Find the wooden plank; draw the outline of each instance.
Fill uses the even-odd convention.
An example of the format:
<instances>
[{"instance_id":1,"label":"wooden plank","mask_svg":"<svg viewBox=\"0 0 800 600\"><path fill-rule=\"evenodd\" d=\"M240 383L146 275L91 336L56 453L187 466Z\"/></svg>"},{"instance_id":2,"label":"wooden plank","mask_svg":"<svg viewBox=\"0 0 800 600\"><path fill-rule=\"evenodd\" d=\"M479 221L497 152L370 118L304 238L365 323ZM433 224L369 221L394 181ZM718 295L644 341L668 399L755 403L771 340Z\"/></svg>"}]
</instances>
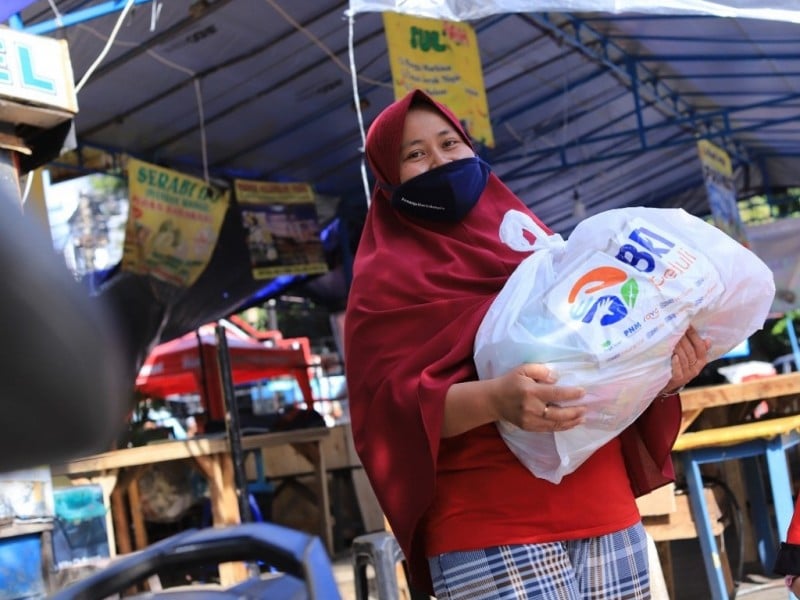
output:
<instances>
[{"instance_id":1,"label":"wooden plank","mask_svg":"<svg viewBox=\"0 0 800 600\"><path fill-rule=\"evenodd\" d=\"M233 469L233 464L228 455L219 454L212 456L199 456L194 458L201 470L208 478L213 522L215 527L223 527L240 523L240 518ZM234 563L223 563L219 565L220 584L224 587L231 586L248 578L247 565L241 562Z\"/></svg>"},{"instance_id":2,"label":"wooden plank","mask_svg":"<svg viewBox=\"0 0 800 600\"><path fill-rule=\"evenodd\" d=\"M242 436L242 449L266 448L295 443L311 442L315 442L329 437L331 429L324 427L319 427L317 428L311 428L297 429L286 431L272 432L261 434Z\"/></svg>"},{"instance_id":3,"label":"wooden plank","mask_svg":"<svg viewBox=\"0 0 800 600\"><path fill-rule=\"evenodd\" d=\"M171 461L227 452L229 450L226 435L221 436L197 437L186 440L157 442L144 446L120 449L80 458L64 463L51 465L51 473L56 476L65 475L84 474L139 465ZM288 431L242 436L242 448L246 450L261 448L271 448L293 443L313 442L330 436L329 428L308 428Z\"/></svg>"},{"instance_id":4,"label":"wooden plank","mask_svg":"<svg viewBox=\"0 0 800 600\"><path fill-rule=\"evenodd\" d=\"M141 506L141 502L138 478L134 478L128 484L126 490L129 504L132 508L130 512L134 531L134 535L135 549L140 550L148 547L148 536L142 512L139 508Z\"/></svg>"},{"instance_id":5,"label":"wooden plank","mask_svg":"<svg viewBox=\"0 0 800 600\"><path fill-rule=\"evenodd\" d=\"M188 440L161 442L138 447L120 449L87 457L79 458L66 463L51 465L51 471L53 475L65 475L84 474L139 465L170 461L226 452L228 448L227 440L224 436L211 438L193 438Z\"/></svg>"},{"instance_id":6,"label":"wooden plank","mask_svg":"<svg viewBox=\"0 0 800 600\"><path fill-rule=\"evenodd\" d=\"M758 439L768 439L800 430L800 414L785 417L723 427L718 427L692 432L684 433L678 437L673 447L674 452L700 448L731 445Z\"/></svg>"},{"instance_id":7,"label":"wooden plank","mask_svg":"<svg viewBox=\"0 0 800 600\"><path fill-rule=\"evenodd\" d=\"M263 447L262 452L264 470L267 477L276 478L313 474L313 464L297 452L292 446L285 443L281 445L272 444ZM320 439L322 451L325 455L326 467L331 470L361 466L354 451L350 452L348 440L349 426L335 426L327 430L328 435ZM248 478L254 478L254 472L252 464L246 464ZM251 436L247 436L248 444L247 448L258 447L248 440Z\"/></svg>"},{"instance_id":8,"label":"wooden plank","mask_svg":"<svg viewBox=\"0 0 800 600\"><path fill-rule=\"evenodd\" d=\"M52 530L53 528L53 523L52 522L28 523L16 523L12 522L7 525L0 526L0 539L4 538L15 537L23 535L30 535Z\"/></svg>"},{"instance_id":9,"label":"wooden plank","mask_svg":"<svg viewBox=\"0 0 800 600\"><path fill-rule=\"evenodd\" d=\"M696 528L692 517L687 494L675 494L676 511L663 515L643 516L642 521L647 531L653 538L655 542L680 539L691 539L697 537ZM712 525L712 531L715 536L721 535L724 529L723 524L719 522L721 512L712 488L705 488L704 492Z\"/></svg>"},{"instance_id":10,"label":"wooden plank","mask_svg":"<svg viewBox=\"0 0 800 600\"><path fill-rule=\"evenodd\" d=\"M128 554L133 550L128 525L128 512L126 507L125 498L126 491L124 486L117 485L111 495L111 510L114 526L115 537L117 546L115 550L109 549L111 557L117 553L121 554Z\"/></svg>"},{"instance_id":11,"label":"wooden plank","mask_svg":"<svg viewBox=\"0 0 800 600\"><path fill-rule=\"evenodd\" d=\"M727 384L689 388L683 390L680 394L683 411L700 410L707 408L769 398L774 398L800 394L800 371L767 377L759 378L736 384Z\"/></svg>"},{"instance_id":12,"label":"wooden plank","mask_svg":"<svg viewBox=\"0 0 800 600\"><path fill-rule=\"evenodd\" d=\"M384 515L369 481L363 469L354 469L352 472L352 480L364 528L367 533L384 530Z\"/></svg>"},{"instance_id":13,"label":"wooden plank","mask_svg":"<svg viewBox=\"0 0 800 600\"><path fill-rule=\"evenodd\" d=\"M369 480L357 454L352 434L351 424L347 423L341 427L343 438L345 442L345 456L348 464L351 468L351 477L363 524L366 532L383 530L385 526L385 517Z\"/></svg>"},{"instance_id":14,"label":"wooden plank","mask_svg":"<svg viewBox=\"0 0 800 600\"><path fill-rule=\"evenodd\" d=\"M674 483L670 483L654 490L649 493L636 498L636 503L641 516L660 515L676 511L675 492L675 487Z\"/></svg>"}]
</instances>

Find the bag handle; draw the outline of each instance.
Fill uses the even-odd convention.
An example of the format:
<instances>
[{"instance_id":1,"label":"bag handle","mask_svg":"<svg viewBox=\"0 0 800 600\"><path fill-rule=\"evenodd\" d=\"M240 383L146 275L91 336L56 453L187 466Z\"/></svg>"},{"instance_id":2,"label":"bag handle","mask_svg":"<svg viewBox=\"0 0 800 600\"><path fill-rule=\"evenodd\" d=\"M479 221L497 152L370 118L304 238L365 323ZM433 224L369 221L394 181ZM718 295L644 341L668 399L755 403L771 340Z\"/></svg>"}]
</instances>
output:
<instances>
[{"instance_id":1,"label":"bag handle","mask_svg":"<svg viewBox=\"0 0 800 600\"><path fill-rule=\"evenodd\" d=\"M501 241L516 251L526 251L560 247L566 243L560 234L550 234L529 214L516 210L509 210L504 216L499 231ZM532 243L524 232L532 233L535 239Z\"/></svg>"}]
</instances>

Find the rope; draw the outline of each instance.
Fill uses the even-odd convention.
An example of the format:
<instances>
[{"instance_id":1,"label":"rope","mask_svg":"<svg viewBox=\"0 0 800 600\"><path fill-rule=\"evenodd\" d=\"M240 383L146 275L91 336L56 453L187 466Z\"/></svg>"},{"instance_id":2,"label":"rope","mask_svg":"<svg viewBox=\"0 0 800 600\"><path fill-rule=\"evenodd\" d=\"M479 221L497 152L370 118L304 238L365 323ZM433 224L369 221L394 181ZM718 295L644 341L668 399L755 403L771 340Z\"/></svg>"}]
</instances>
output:
<instances>
[{"instance_id":1,"label":"rope","mask_svg":"<svg viewBox=\"0 0 800 600\"><path fill-rule=\"evenodd\" d=\"M361 146L359 149L361 156L360 168L366 201L367 208L370 206L371 199L365 161L365 130L361 108L361 103L358 88L358 84L354 53L354 19L352 15L348 15L349 30L348 41L348 50L354 100L354 104L357 116L361 141Z\"/></svg>"}]
</instances>

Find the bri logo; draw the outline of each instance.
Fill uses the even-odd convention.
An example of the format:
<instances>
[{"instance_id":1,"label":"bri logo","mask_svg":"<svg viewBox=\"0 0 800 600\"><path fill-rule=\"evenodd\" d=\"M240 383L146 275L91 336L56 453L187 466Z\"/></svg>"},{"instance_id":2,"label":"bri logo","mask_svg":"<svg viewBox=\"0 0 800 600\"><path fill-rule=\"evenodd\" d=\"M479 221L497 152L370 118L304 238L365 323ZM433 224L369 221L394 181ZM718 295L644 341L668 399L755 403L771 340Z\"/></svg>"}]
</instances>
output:
<instances>
[{"instance_id":1,"label":"bri logo","mask_svg":"<svg viewBox=\"0 0 800 600\"><path fill-rule=\"evenodd\" d=\"M639 294L639 283L621 268L603 265L592 269L579 277L570 290L568 297L571 317L588 324L597 321L603 326L613 325L626 317L635 305ZM656 267L656 260L661 259L676 246L673 242L645 227L640 227L633 230L628 237L628 243L624 243L617 252L615 259L644 274L652 273ZM677 265L668 262L669 267L658 280L650 275L649 280L658 288L667 280L678 275L673 268ZM624 333L628 335L634 333L639 328L636 323Z\"/></svg>"}]
</instances>

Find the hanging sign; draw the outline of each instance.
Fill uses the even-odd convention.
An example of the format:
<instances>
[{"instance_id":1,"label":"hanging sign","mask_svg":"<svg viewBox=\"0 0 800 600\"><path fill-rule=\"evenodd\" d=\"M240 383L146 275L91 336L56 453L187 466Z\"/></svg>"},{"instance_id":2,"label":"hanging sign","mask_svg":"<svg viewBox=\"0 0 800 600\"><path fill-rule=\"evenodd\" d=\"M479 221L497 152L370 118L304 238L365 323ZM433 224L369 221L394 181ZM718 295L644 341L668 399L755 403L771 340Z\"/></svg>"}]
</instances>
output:
<instances>
[{"instance_id":1,"label":"hanging sign","mask_svg":"<svg viewBox=\"0 0 800 600\"><path fill-rule=\"evenodd\" d=\"M237 202L240 208L242 221L246 233L253 278L257 280L272 278L281 275L320 274L328 270L321 239L313 190L309 184L234 180L234 186Z\"/></svg>"},{"instance_id":2,"label":"hanging sign","mask_svg":"<svg viewBox=\"0 0 800 600\"><path fill-rule=\"evenodd\" d=\"M448 106L463 123L472 139L489 147L495 147L489 114L476 35L472 27L466 23L416 17L386 11L383 16L394 88L395 99L399 99L413 89L421 89L438 101Z\"/></svg>"},{"instance_id":3,"label":"hanging sign","mask_svg":"<svg viewBox=\"0 0 800 600\"><path fill-rule=\"evenodd\" d=\"M4 103L0 122L23 123L44 128L49 128L72 118L78 111L77 101L67 41L30 34L0 26L0 100Z\"/></svg>"},{"instance_id":4,"label":"hanging sign","mask_svg":"<svg viewBox=\"0 0 800 600\"><path fill-rule=\"evenodd\" d=\"M698 152L702 166L705 185L714 222L717 227L744 245L749 246L742 223L738 208L736 190L730 158L726 151L706 140L699 140L698 145Z\"/></svg>"},{"instance_id":5,"label":"hanging sign","mask_svg":"<svg viewBox=\"0 0 800 600\"><path fill-rule=\"evenodd\" d=\"M212 256L229 202L229 193L206 184L203 180L131 158L128 162L130 209L126 230L121 270L148 275L167 283L182 287L190 287L202 273Z\"/></svg>"}]
</instances>

